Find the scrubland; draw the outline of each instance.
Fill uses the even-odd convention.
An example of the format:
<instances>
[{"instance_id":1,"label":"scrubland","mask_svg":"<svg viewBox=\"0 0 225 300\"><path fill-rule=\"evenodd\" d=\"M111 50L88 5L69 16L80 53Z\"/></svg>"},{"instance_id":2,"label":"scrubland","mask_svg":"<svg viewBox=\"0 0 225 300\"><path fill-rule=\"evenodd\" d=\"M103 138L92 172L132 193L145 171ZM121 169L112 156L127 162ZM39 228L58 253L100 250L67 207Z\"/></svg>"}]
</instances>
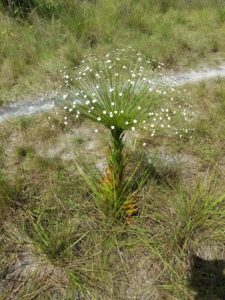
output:
<instances>
[{"instance_id":1,"label":"scrubland","mask_svg":"<svg viewBox=\"0 0 225 300\"><path fill-rule=\"evenodd\" d=\"M136 135L126 133L125 150L128 158L125 176L129 176L142 160L142 170L147 168L148 172L144 183L136 195L138 210L127 223L120 219L107 217L95 204L92 191L77 165L87 174L104 171L110 138L109 130L84 118L71 118L67 127L52 111L32 116L9 119L0 125L0 299L45 299L94 299L98 300L141 299L175 299L179 300L206 299L224 299L225 196L224 182L225 174L224 140L225 128L224 118L225 98L224 79L217 80L184 86L191 95L190 103L195 113L193 123L194 130L192 138L169 136L162 133L152 136L150 130L142 130ZM112 48L132 46L151 58L162 61L168 70L173 68L178 70L208 63L215 64L223 61L225 13L222 2L202 1L167 1L68 1L37 2L41 4L27 14L9 13L2 8L0 18L0 86L2 103L48 91L57 87L60 81L59 70L66 65L71 68L79 65L84 55L91 53L103 56Z\"/></svg>"}]
</instances>

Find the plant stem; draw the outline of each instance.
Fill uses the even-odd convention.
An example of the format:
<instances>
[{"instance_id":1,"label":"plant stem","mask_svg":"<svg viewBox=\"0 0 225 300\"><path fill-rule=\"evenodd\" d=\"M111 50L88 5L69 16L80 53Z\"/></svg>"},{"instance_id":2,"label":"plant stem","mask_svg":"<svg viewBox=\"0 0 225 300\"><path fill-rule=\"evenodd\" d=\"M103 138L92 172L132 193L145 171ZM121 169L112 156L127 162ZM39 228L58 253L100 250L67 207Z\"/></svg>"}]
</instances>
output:
<instances>
[{"instance_id":1,"label":"plant stem","mask_svg":"<svg viewBox=\"0 0 225 300\"><path fill-rule=\"evenodd\" d=\"M124 136L124 132L122 129L118 128L118 129L111 130L112 141L112 145L110 149L109 160L109 166L111 173L114 190L118 197L121 195L122 191L123 182L124 168L125 168L123 152L124 146L123 138Z\"/></svg>"}]
</instances>

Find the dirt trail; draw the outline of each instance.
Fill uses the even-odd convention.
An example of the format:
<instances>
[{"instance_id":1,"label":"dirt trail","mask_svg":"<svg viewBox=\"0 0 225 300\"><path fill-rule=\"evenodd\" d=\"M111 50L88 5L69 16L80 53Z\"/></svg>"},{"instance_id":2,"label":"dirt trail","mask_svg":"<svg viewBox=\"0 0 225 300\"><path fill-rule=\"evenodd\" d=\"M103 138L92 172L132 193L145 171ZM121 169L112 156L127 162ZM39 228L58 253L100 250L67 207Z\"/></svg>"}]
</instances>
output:
<instances>
[{"instance_id":1,"label":"dirt trail","mask_svg":"<svg viewBox=\"0 0 225 300\"><path fill-rule=\"evenodd\" d=\"M0 123L1 123L10 118L21 116L31 115L37 113L51 109L52 100L43 100L43 98L38 99L27 102L17 102L4 107L0 108ZM166 77L169 81L172 77L176 79L176 85L182 85L188 83L194 83L198 82L217 78L221 77L225 77L225 64L221 64L218 68L212 69L208 68L196 71L192 71L184 73L178 74L175 76L170 75Z\"/></svg>"}]
</instances>

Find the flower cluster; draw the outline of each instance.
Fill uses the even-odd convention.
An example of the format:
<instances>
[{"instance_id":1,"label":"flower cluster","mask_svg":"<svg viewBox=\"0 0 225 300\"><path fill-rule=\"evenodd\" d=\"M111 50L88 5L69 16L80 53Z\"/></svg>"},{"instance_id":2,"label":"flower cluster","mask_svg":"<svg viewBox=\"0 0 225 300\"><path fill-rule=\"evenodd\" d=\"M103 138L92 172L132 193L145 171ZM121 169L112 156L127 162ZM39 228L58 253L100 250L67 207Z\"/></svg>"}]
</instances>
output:
<instances>
[{"instance_id":1,"label":"flower cluster","mask_svg":"<svg viewBox=\"0 0 225 300\"><path fill-rule=\"evenodd\" d=\"M171 77L169 78L164 75L164 65L154 60L147 59L139 52L131 48L120 50L116 49L110 53L106 54L102 60L92 55L85 57L80 66L75 68L70 76L66 68L61 71L64 81L64 87L66 91L54 105L63 109L65 113L64 120L64 124L67 125L69 116L74 115L78 118L82 116L103 125L111 130L119 129L123 131L129 130L134 131L140 128L146 130L147 128L152 136L163 130L181 136L190 131L189 124L192 118L191 107L186 101L188 95L185 90L180 91L174 88L176 85L175 78ZM95 132L99 132L96 127Z\"/></svg>"}]
</instances>

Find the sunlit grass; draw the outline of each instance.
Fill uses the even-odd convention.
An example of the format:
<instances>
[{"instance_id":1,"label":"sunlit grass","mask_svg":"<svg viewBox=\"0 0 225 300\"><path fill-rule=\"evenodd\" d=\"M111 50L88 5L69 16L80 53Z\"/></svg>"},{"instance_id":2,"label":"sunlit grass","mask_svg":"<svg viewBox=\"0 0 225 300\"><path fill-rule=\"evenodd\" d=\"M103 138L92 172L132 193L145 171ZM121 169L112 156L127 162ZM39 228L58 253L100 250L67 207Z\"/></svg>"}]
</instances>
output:
<instances>
[{"instance_id":1,"label":"sunlit grass","mask_svg":"<svg viewBox=\"0 0 225 300\"><path fill-rule=\"evenodd\" d=\"M197 256L206 264L201 270L205 276L212 278L207 263L224 260L224 181L225 175L224 146L224 111L225 97L223 80L185 87L193 96L188 100L194 113L191 119L194 129L192 139L176 136L176 130L183 126L183 93L172 97L167 89L156 87L161 93L144 89L147 85L140 85L139 65L133 64L128 70L121 68L129 62L118 63L118 71L109 68L111 57L105 57L106 49L131 44L142 50L143 57L155 57L162 60L166 68L182 63L193 64L200 60L219 57L224 46L223 37L223 9L218 10L217 2L190 1L188 7L182 8L183 0L178 3L161 1L154 2L154 10L151 1L141 3L112 1L76 2L68 0L59 8L44 8L37 13L33 12L26 22L1 15L0 49L2 100L11 95L26 92L32 86L55 89L62 83L56 70L63 69L64 80L74 79L64 67L65 63L71 68L80 65L75 74L86 68L91 61L81 62L83 55L91 50L104 61L102 79L99 69L94 71L97 76L82 76L78 87L72 85L71 93L65 91L67 106L56 115L54 111L41 115L10 120L0 125L0 292L3 299L75 299L193 299L203 294L208 299L217 297L216 284L196 281L191 259ZM112 192L110 165L114 165L114 184L124 188L118 201L118 194ZM159 78L159 70L155 73L156 62L152 61L145 73L155 79ZM181 108L181 117L168 114L174 105ZM133 217L124 222L123 204ZM73 98L81 99L73 108ZM166 133L162 125L172 125ZM134 77L128 72L135 67ZM148 113L159 113L162 107L161 115L155 116ZM135 85L142 88L136 94ZM89 92L77 95L82 89ZM112 201L105 205L105 198ZM166 123L159 118L167 117ZM78 10L71 10L70 4ZM123 83L130 79L130 85ZM112 212L113 218L106 217ZM124 180L121 186L121 175Z\"/></svg>"},{"instance_id":2,"label":"sunlit grass","mask_svg":"<svg viewBox=\"0 0 225 300\"><path fill-rule=\"evenodd\" d=\"M73 66L78 65L82 59L83 54L93 53L103 55L108 49L130 45L139 49L149 57L153 57L165 63L167 68L185 66L192 66L201 62L218 61L223 56L224 42L223 18L222 14L223 10L220 3L209 1L205 4L194 2L190 4L171 1L171 4L165 4L167 8L162 8L160 2L143 0L137 3L128 0L122 3L118 1L88 1L83 2L71 1L64 2L58 1L51 2L42 0L27 18L15 18L1 9L0 18L0 41L1 45L0 52L0 59L1 69L0 74L1 102L11 101L23 96L25 91L31 95L39 94L41 90L51 90L60 79L57 71L62 67L69 64ZM212 27L214 32L208 34Z\"/></svg>"}]
</instances>

